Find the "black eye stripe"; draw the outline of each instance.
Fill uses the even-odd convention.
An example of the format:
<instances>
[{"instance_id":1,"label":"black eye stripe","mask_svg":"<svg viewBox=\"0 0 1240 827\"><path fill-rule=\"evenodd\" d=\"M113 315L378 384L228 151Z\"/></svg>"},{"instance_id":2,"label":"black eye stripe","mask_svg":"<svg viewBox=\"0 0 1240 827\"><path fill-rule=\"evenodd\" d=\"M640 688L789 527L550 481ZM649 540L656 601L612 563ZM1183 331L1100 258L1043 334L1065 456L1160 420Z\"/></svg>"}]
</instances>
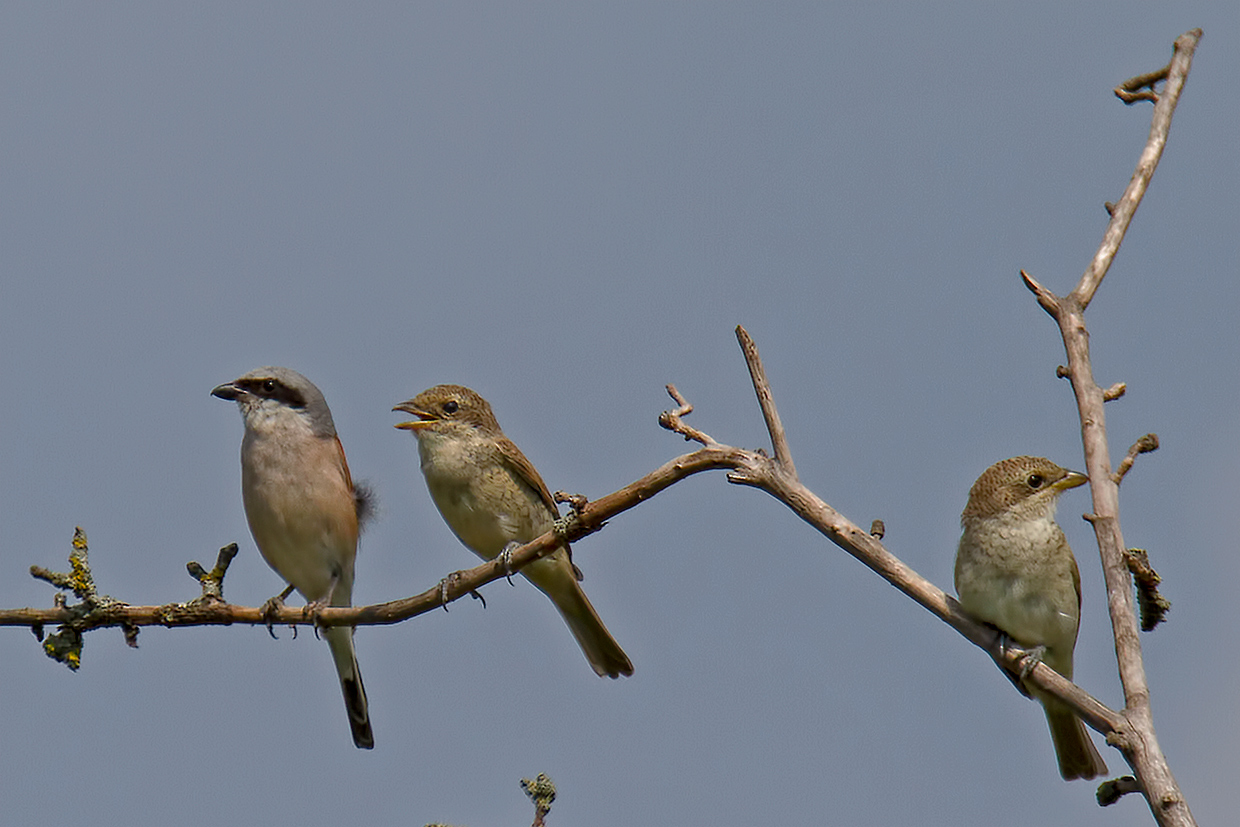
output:
<instances>
[{"instance_id":1,"label":"black eye stripe","mask_svg":"<svg viewBox=\"0 0 1240 827\"><path fill-rule=\"evenodd\" d=\"M272 399L297 409L305 408L306 404L304 396L296 389L288 386L277 379L269 377L240 380L235 383L254 396Z\"/></svg>"}]
</instances>

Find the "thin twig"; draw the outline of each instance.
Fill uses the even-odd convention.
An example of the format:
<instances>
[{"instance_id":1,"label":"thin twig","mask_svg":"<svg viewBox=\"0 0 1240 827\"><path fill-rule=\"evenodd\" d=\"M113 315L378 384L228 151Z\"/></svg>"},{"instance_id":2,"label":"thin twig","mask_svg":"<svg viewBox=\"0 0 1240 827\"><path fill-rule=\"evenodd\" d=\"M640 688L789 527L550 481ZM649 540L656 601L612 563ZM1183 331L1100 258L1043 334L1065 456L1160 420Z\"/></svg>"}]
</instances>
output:
<instances>
[{"instance_id":1,"label":"thin twig","mask_svg":"<svg viewBox=\"0 0 1240 827\"><path fill-rule=\"evenodd\" d=\"M1158 449L1159 445L1157 434L1149 433L1139 438L1130 448L1126 456L1112 475L1112 478L1116 485L1120 484L1125 476L1133 466L1136 458L1139 454L1152 452Z\"/></svg>"},{"instance_id":2,"label":"thin twig","mask_svg":"<svg viewBox=\"0 0 1240 827\"><path fill-rule=\"evenodd\" d=\"M1105 807L1115 803L1124 795L1142 792L1142 788L1135 777L1127 775L1102 783L1095 794L1099 805Z\"/></svg>"},{"instance_id":3,"label":"thin twig","mask_svg":"<svg viewBox=\"0 0 1240 827\"><path fill-rule=\"evenodd\" d=\"M705 446L709 446L718 444L711 436L683 422L683 418L693 412L693 407L680 393L674 385L669 383L665 387L668 394L679 406L673 411L664 411L659 418L660 426L684 436L686 441L695 441Z\"/></svg>"},{"instance_id":4,"label":"thin twig","mask_svg":"<svg viewBox=\"0 0 1240 827\"><path fill-rule=\"evenodd\" d=\"M1156 101L1160 98L1155 89L1157 83L1167 79L1171 69L1170 63L1160 69L1131 78L1114 89L1115 95L1128 104L1132 104L1144 100Z\"/></svg>"},{"instance_id":5,"label":"thin twig","mask_svg":"<svg viewBox=\"0 0 1240 827\"><path fill-rule=\"evenodd\" d=\"M1113 261L1129 225L1147 189L1165 147L1173 116L1189 71L1195 50L1202 35L1202 29L1193 29L1177 38L1171 60L1167 66L1155 73L1135 79L1165 74L1166 84L1155 105L1148 139L1133 175L1123 195L1115 205L1103 241L1072 295L1083 311L1088 306Z\"/></svg>"},{"instance_id":6,"label":"thin twig","mask_svg":"<svg viewBox=\"0 0 1240 827\"><path fill-rule=\"evenodd\" d=\"M1127 389L1126 383L1118 382L1103 392L1103 397L1104 401L1113 401L1123 397Z\"/></svg>"},{"instance_id":7,"label":"thin twig","mask_svg":"<svg viewBox=\"0 0 1240 827\"><path fill-rule=\"evenodd\" d=\"M225 602L223 596L223 584L229 565L238 553L239 548L236 543L230 543L219 550L215 566L208 572L196 561L187 562L187 570L191 576L200 583L202 593L198 600L204 602Z\"/></svg>"}]
</instances>

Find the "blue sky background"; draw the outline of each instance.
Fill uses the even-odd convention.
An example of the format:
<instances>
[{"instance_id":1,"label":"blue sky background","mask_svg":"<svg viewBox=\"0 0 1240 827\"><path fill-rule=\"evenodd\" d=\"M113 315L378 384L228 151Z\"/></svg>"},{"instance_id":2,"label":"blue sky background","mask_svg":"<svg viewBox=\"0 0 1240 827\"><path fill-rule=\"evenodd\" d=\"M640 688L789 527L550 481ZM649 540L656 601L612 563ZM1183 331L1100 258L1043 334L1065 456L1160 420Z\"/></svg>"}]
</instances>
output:
<instances>
[{"instance_id":1,"label":"blue sky background","mask_svg":"<svg viewBox=\"0 0 1240 827\"><path fill-rule=\"evenodd\" d=\"M697 406L692 423L731 445L763 447L767 440L732 328L746 324L761 348L803 481L856 522L885 519L890 550L947 589L967 487L993 460L1031 452L1080 469L1079 431L1056 328L1019 281L1020 267L1063 294L1084 271L1147 136L1150 106L1124 107L1110 89L1167 61L1175 36L1196 25L1206 30L1159 172L1088 318L1098 382L1127 381L1129 395L1107 407L1113 457L1148 430L1163 442L1124 482L1121 503L1126 542L1149 549L1174 606L1166 626L1143 638L1159 738L1201 823L1222 823L1240 810L1240 666L1218 650L1235 636L1240 486L1239 159L1240 5L1190 2L859 4L834 3L5 5L0 21L0 514L0 606L50 606L52 591L26 574L31 563L62 569L75 524L87 530L100 589L135 605L194 598L184 564L241 543L224 589L229 600L254 606L283 587L254 551L239 500L239 415L208 391L260 364L290 365L325 391L354 473L377 487L383 512L359 551L355 600L373 603L419 592L475 561L438 518L391 406L440 381L478 389L551 487L599 497L691 447L656 426L671 381ZM357 632L377 749L354 750L325 645L251 628L144 630L134 652L115 630L90 634L79 674L44 658L28 630L0 630L0 824L90 816L98 824L524 823L533 816L517 780L547 771L561 789L550 824L942 823L1019 825L1148 823L1141 800L1098 810L1092 783L1060 781L1043 718L978 651L763 495L710 474L682 482L575 547L588 594L637 667L629 680L596 679L548 602L524 581L398 626ZM1075 678L1106 703L1122 705L1085 492L1070 492L1059 514L1083 568L1084 611Z\"/></svg>"}]
</instances>

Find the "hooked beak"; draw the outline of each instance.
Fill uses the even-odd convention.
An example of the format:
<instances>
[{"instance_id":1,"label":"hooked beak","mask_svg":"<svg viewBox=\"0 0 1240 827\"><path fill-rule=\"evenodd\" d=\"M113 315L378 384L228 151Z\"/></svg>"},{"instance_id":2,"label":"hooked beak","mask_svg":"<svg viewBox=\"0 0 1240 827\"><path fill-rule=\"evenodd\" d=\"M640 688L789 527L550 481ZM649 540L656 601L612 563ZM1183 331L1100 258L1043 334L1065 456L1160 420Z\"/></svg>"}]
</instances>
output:
<instances>
[{"instance_id":1,"label":"hooked beak","mask_svg":"<svg viewBox=\"0 0 1240 827\"><path fill-rule=\"evenodd\" d=\"M234 401L245 392L232 382L219 385L210 392L212 396L230 401Z\"/></svg>"},{"instance_id":2,"label":"hooked beak","mask_svg":"<svg viewBox=\"0 0 1240 827\"><path fill-rule=\"evenodd\" d=\"M1081 486L1088 482L1088 476L1074 471L1069 471L1065 477L1051 485L1058 491L1062 491Z\"/></svg>"},{"instance_id":3,"label":"hooked beak","mask_svg":"<svg viewBox=\"0 0 1240 827\"><path fill-rule=\"evenodd\" d=\"M392 410L408 413L419 419L398 423L393 427L404 430L415 431L432 426L437 419L431 414L421 410L413 405L413 399L394 406Z\"/></svg>"}]
</instances>

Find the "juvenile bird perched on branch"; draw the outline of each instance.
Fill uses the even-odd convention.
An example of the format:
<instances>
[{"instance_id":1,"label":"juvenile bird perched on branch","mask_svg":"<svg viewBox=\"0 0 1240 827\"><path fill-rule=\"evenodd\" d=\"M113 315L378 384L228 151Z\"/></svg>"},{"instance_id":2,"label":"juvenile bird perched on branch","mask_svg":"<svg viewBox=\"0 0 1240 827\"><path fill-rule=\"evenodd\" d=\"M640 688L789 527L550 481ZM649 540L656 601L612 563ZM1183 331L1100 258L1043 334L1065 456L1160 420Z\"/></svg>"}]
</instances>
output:
<instances>
[{"instance_id":1,"label":"juvenile bird perched on branch","mask_svg":"<svg viewBox=\"0 0 1240 827\"><path fill-rule=\"evenodd\" d=\"M290 584L290 589L267 604L276 607L293 587L308 600L307 610L351 606L355 556L361 524L370 511L369 493L354 485L325 397L306 377L286 367L261 367L213 389L212 396L237 402L246 428L241 448L243 502L251 533L265 562ZM366 750L374 747L367 700L353 645L353 628L337 626L322 629L338 673L355 745Z\"/></svg>"},{"instance_id":2,"label":"juvenile bird perched on branch","mask_svg":"<svg viewBox=\"0 0 1240 827\"><path fill-rule=\"evenodd\" d=\"M449 527L464 544L483 559L493 559L514 545L524 544L551 530L559 513L541 476L514 443L504 435L487 401L470 389L459 385L437 385L392 409L412 414L416 419L395 425L417 436L421 466L432 498ZM579 584L580 575L572 561L568 543L551 554L524 567L520 572L553 601L595 672L601 676L632 675L632 663L604 625Z\"/></svg>"},{"instance_id":3,"label":"juvenile bird perched on branch","mask_svg":"<svg viewBox=\"0 0 1240 827\"><path fill-rule=\"evenodd\" d=\"M1054 517L1060 493L1089 481L1085 475L1066 470L1044 458L1022 456L1000 461L986 470L973 485L961 519L963 529L955 562L955 584L961 606L973 617L994 626L1031 653L1035 665L1038 658L1070 681L1073 673L1073 654L1078 631L1081 600L1079 571L1071 549ZM1090 779L1108 772L1079 718L1058 699L1017 683L1043 703L1063 779Z\"/></svg>"}]
</instances>

